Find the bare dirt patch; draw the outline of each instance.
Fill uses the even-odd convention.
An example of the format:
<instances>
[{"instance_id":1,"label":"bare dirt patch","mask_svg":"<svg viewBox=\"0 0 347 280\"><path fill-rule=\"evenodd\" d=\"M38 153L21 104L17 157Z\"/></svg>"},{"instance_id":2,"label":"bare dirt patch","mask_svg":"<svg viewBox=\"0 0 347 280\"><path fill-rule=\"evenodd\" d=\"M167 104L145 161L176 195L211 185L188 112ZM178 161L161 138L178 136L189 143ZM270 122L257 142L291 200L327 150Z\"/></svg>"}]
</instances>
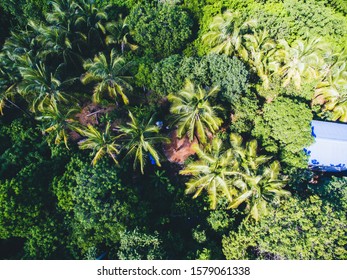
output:
<instances>
[{"instance_id":1,"label":"bare dirt patch","mask_svg":"<svg viewBox=\"0 0 347 280\"><path fill-rule=\"evenodd\" d=\"M83 107L80 113L76 114L76 117L80 124L85 126L89 125L89 124L94 126L99 124L99 119L98 119L101 114L104 114L111 111L115 109L115 106L102 106L98 104L90 103Z\"/></svg>"},{"instance_id":2,"label":"bare dirt patch","mask_svg":"<svg viewBox=\"0 0 347 280\"><path fill-rule=\"evenodd\" d=\"M90 103L83 106L80 112L75 115L76 119L81 125L86 126L90 125L94 126L98 126L99 124L99 119L100 115L102 115L115 109L116 108L114 105L110 106L102 106L98 104ZM78 132L74 131L69 131L69 136L72 141L77 141L81 140L82 137Z\"/></svg>"},{"instance_id":3,"label":"bare dirt patch","mask_svg":"<svg viewBox=\"0 0 347 280\"><path fill-rule=\"evenodd\" d=\"M195 136L192 142L190 142L188 137L186 136L185 136L180 139L177 136L177 130L173 130L169 135L171 141L169 144L165 144L163 147L165 156L166 156L169 161L172 162L176 163L183 164L188 157L195 154L196 153L192 148L193 143L198 143L197 138L196 140Z\"/></svg>"}]
</instances>

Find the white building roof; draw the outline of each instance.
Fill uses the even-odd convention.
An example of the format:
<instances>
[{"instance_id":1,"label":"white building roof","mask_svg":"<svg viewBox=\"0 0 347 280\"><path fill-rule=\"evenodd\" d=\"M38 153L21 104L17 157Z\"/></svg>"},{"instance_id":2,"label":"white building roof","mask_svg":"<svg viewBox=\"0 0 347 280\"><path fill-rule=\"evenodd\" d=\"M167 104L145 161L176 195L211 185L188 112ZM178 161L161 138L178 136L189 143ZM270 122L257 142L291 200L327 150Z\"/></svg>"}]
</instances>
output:
<instances>
[{"instance_id":1,"label":"white building roof","mask_svg":"<svg viewBox=\"0 0 347 280\"><path fill-rule=\"evenodd\" d=\"M317 138L321 138L334 140L343 141L347 141L347 124L336 123L332 122L319 121L313 120L311 124L312 128L313 136L317 135L316 136Z\"/></svg>"},{"instance_id":2,"label":"white building roof","mask_svg":"<svg viewBox=\"0 0 347 280\"><path fill-rule=\"evenodd\" d=\"M343 124L331 122L317 121L312 121L312 134L315 138L315 143L306 149L306 151L309 155L309 165L314 169L324 170L329 171L340 171L347 170L347 124Z\"/></svg>"}]
</instances>

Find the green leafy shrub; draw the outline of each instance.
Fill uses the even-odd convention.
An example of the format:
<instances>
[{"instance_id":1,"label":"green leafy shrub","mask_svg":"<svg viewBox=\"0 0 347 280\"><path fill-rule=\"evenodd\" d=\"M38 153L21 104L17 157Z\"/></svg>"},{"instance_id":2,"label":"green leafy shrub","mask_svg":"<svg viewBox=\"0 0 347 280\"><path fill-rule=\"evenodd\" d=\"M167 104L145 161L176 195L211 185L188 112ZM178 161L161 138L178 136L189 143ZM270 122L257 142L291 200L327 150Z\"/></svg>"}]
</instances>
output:
<instances>
[{"instance_id":1,"label":"green leafy shrub","mask_svg":"<svg viewBox=\"0 0 347 280\"><path fill-rule=\"evenodd\" d=\"M159 57L166 57L183 49L185 45L189 40L192 34L192 27L193 23L189 16L181 7L173 5L159 4L157 6L145 5L140 5L140 4L133 7L129 16L129 23L132 35L138 44L143 47L146 53Z\"/></svg>"},{"instance_id":2,"label":"green leafy shrub","mask_svg":"<svg viewBox=\"0 0 347 280\"><path fill-rule=\"evenodd\" d=\"M105 244L111 247L120 240L120 233L124 231L127 223L133 218L131 207L126 201L132 201L135 199L130 190L126 189L118 177L116 171L113 166L105 162L101 162L93 168L89 163L85 163L80 170L75 170L75 185L73 191L72 200L74 205L71 217L71 222L73 243L76 244L83 254L92 246L98 246Z\"/></svg>"},{"instance_id":3,"label":"green leafy shrub","mask_svg":"<svg viewBox=\"0 0 347 280\"><path fill-rule=\"evenodd\" d=\"M201 64L200 68L205 68L205 64L207 67L205 81L210 77L211 81L210 82L211 85L218 85L221 89L222 96L230 103L248 89L249 77L249 73L244 64L244 63L235 57L231 58L225 55L211 54L202 58L200 64Z\"/></svg>"},{"instance_id":4,"label":"green leafy shrub","mask_svg":"<svg viewBox=\"0 0 347 280\"><path fill-rule=\"evenodd\" d=\"M345 16L347 13L347 2L343 0L326 0L329 5L338 11L344 14Z\"/></svg>"},{"instance_id":5,"label":"green leafy shrub","mask_svg":"<svg viewBox=\"0 0 347 280\"><path fill-rule=\"evenodd\" d=\"M182 57L178 55L171 56L161 61L155 65L152 75L151 88L164 95L177 92L182 88L186 79L189 79L195 83L204 87L209 86L219 86L221 90L221 94L228 102L232 102L234 97L240 95L246 91L248 87L249 77L249 73L244 63L235 57L231 58L225 55L210 54L201 58L191 57Z\"/></svg>"},{"instance_id":6,"label":"green leafy shrub","mask_svg":"<svg viewBox=\"0 0 347 280\"><path fill-rule=\"evenodd\" d=\"M182 57L178 55L174 55L169 57L162 60L155 65L153 70L150 88L161 95L161 96L165 96L170 93L176 92L182 88L184 82L184 78L182 76L180 72Z\"/></svg>"},{"instance_id":7,"label":"green leafy shrub","mask_svg":"<svg viewBox=\"0 0 347 280\"><path fill-rule=\"evenodd\" d=\"M136 229L132 231L128 231L121 233L121 238L120 245L119 249L117 253L118 258L122 260L155 260L164 259L165 257L161 243L162 243L157 233L151 234L147 234Z\"/></svg>"},{"instance_id":8,"label":"green leafy shrub","mask_svg":"<svg viewBox=\"0 0 347 280\"><path fill-rule=\"evenodd\" d=\"M39 224L41 211L43 204L37 189L32 185L28 185L19 178L4 181L0 181L0 238L4 239L12 237L21 237L26 238L29 234L32 225Z\"/></svg>"},{"instance_id":9,"label":"green leafy shrub","mask_svg":"<svg viewBox=\"0 0 347 280\"><path fill-rule=\"evenodd\" d=\"M62 226L60 221L53 218L47 218L45 221L35 225L30 228L28 238L24 246L24 259L61 259L62 257L66 258L70 257L64 249L66 245L67 238L64 235L64 230Z\"/></svg>"},{"instance_id":10,"label":"green leafy shrub","mask_svg":"<svg viewBox=\"0 0 347 280\"><path fill-rule=\"evenodd\" d=\"M255 118L255 125L252 134L261 140L263 146L268 152L279 153L281 160L290 166L294 167L303 168L307 168L307 159L303 151L304 148L309 146L313 142L313 138L311 135L311 128L310 123L313 117L311 111L305 103L301 103L292 99L285 97L278 97L273 102L264 104L263 113Z\"/></svg>"},{"instance_id":11,"label":"green leafy shrub","mask_svg":"<svg viewBox=\"0 0 347 280\"><path fill-rule=\"evenodd\" d=\"M259 109L260 111L259 101L257 97L253 92L250 91L245 94L234 99L232 103L232 119L231 117L232 123L230 128L233 132L242 133L250 133L254 126L254 121L258 115Z\"/></svg>"},{"instance_id":12,"label":"green leafy shrub","mask_svg":"<svg viewBox=\"0 0 347 280\"><path fill-rule=\"evenodd\" d=\"M340 211L347 208L347 177L325 177L327 178L322 178L318 185L308 185L307 187L314 193L318 195L325 201L329 202L335 211Z\"/></svg>"},{"instance_id":13,"label":"green leafy shrub","mask_svg":"<svg viewBox=\"0 0 347 280\"><path fill-rule=\"evenodd\" d=\"M323 259L327 260L338 259L347 259L347 253L346 248L347 242L346 233L347 223L345 209L341 211L334 211L331 205L323 203L318 196L311 196L310 198L303 200L292 198L284 202L280 208L272 210L269 215L258 223L243 222L237 231L233 232L223 238L223 253L227 259L301 259L314 260Z\"/></svg>"}]
</instances>

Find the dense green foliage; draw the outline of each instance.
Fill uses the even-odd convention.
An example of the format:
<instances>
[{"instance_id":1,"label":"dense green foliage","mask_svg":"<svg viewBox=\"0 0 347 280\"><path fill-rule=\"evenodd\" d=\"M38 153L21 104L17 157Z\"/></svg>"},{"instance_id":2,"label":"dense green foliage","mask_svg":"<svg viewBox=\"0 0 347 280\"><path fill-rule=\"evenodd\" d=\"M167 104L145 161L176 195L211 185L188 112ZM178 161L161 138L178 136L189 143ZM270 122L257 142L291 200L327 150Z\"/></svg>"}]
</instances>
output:
<instances>
[{"instance_id":1,"label":"dense green foliage","mask_svg":"<svg viewBox=\"0 0 347 280\"><path fill-rule=\"evenodd\" d=\"M151 77L151 88L161 95L165 95L169 93L175 93L183 88L185 80L188 79L197 84L203 86L219 86L219 92L227 101L231 102L233 98L235 98L245 92L248 87L247 83L249 74L245 66L240 60L235 57L230 58L225 55L210 54L201 58L191 57L182 57L178 55L171 56L155 64Z\"/></svg>"},{"instance_id":2,"label":"dense green foliage","mask_svg":"<svg viewBox=\"0 0 347 280\"><path fill-rule=\"evenodd\" d=\"M143 5L139 4L132 8L129 17L129 24L132 31L131 32L136 42L143 46L147 53L161 57L166 57L183 49L186 42L188 41L192 34L192 22L187 13L178 6L170 5L157 5L159 6Z\"/></svg>"},{"instance_id":3,"label":"dense green foliage","mask_svg":"<svg viewBox=\"0 0 347 280\"><path fill-rule=\"evenodd\" d=\"M313 141L310 124L313 119L347 122L347 7L342 0L76 0L39 1L35 0L2 0L0 6L0 257L4 259L228 259L347 259L346 245L347 178L315 173L308 170L308 158L304 151Z\"/></svg>"},{"instance_id":4,"label":"dense green foliage","mask_svg":"<svg viewBox=\"0 0 347 280\"><path fill-rule=\"evenodd\" d=\"M141 232L135 229L134 231L130 232L126 232L121 235L121 239L119 251L117 252L119 259L124 260L154 260L163 259L164 255L161 246L161 242L159 239L157 234L151 235Z\"/></svg>"},{"instance_id":5,"label":"dense green foliage","mask_svg":"<svg viewBox=\"0 0 347 280\"><path fill-rule=\"evenodd\" d=\"M231 232L229 236L224 237L223 242L223 251L227 259L332 259L346 259L346 248L347 240L345 235L347 223L345 213L346 209L336 211L332 205L324 203L318 196L312 196L307 199L302 201L292 198L287 201L278 209L273 209L270 215L263 219L258 224L243 223L237 232Z\"/></svg>"},{"instance_id":6,"label":"dense green foliage","mask_svg":"<svg viewBox=\"0 0 347 280\"><path fill-rule=\"evenodd\" d=\"M104 167L99 165L92 169L87 163L76 175L75 184L73 188L72 199L74 207L72 212L68 213L68 219L71 224L72 230L72 236L81 252L85 253L88 248L93 246L97 247L101 244L111 245L120 239L120 232L124 231L126 221L131 220L132 216L130 212L130 206L124 203L124 198L131 200L131 194L129 194L117 177L117 173Z\"/></svg>"},{"instance_id":7,"label":"dense green foliage","mask_svg":"<svg viewBox=\"0 0 347 280\"><path fill-rule=\"evenodd\" d=\"M256 117L254 130L252 132L255 137L260 138L265 149L270 152L276 153L280 152L280 158L287 164L300 168L305 168L306 161L303 154L302 147L308 147L313 141L311 134L310 136L311 128L310 123L312 119L312 114L309 108L304 103L300 103L288 98L282 97L278 97L275 101L264 105L262 115ZM293 134L291 131L294 129L297 133Z\"/></svg>"},{"instance_id":8,"label":"dense green foliage","mask_svg":"<svg viewBox=\"0 0 347 280\"><path fill-rule=\"evenodd\" d=\"M10 0L1 1L0 6L3 10L9 14L21 25L25 25L28 18L37 19L43 19L45 14L48 10L49 2L48 0L22 0L18 1Z\"/></svg>"}]
</instances>

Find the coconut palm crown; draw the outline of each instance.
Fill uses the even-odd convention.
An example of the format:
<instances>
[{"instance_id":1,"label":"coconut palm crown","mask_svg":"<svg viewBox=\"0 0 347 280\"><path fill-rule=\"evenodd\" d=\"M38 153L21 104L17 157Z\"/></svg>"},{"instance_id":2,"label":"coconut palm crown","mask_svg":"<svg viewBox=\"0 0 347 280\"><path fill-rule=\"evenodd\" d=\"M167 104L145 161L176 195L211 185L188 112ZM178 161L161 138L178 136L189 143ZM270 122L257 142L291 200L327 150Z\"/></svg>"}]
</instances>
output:
<instances>
[{"instance_id":1,"label":"coconut palm crown","mask_svg":"<svg viewBox=\"0 0 347 280\"><path fill-rule=\"evenodd\" d=\"M93 150L94 157L91 163L94 165L106 154L110 156L115 163L118 164L116 157L117 154L119 154L118 146L116 142L117 137L112 135L110 129L112 125L108 122L105 128L104 132L101 132L95 128L91 125L88 125L87 128L81 129L76 129L78 133L87 138L79 142L80 149L89 149Z\"/></svg>"},{"instance_id":2,"label":"coconut palm crown","mask_svg":"<svg viewBox=\"0 0 347 280\"><path fill-rule=\"evenodd\" d=\"M236 208L241 204L245 202L247 211L251 217L258 221L261 217L267 213L267 204L278 204L281 197L285 197L290 195L290 193L282 188L287 184L287 179L280 175L280 165L278 161L270 162L271 157L257 154L258 146L257 141L254 139L248 142L244 146L242 143L243 140L241 136L233 133L230 136L230 140L233 152L238 162L239 162L238 169L233 172L233 185L237 190L237 194L229 208Z\"/></svg>"},{"instance_id":3,"label":"coconut palm crown","mask_svg":"<svg viewBox=\"0 0 347 280\"><path fill-rule=\"evenodd\" d=\"M224 53L228 55L239 55L242 59L247 60L248 56L247 50L245 46L245 41L244 34L251 34L250 29L256 25L256 20L251 19L245 21L242 17L241 13L237 12L232 12L228 10L220 15L215 16L213 20L209 26L209 31L202 36L202 42L210 47L211 47L211 52L220 53Z\"/></svg>"},{"instance_id":4,"label":"coconut palm crown","mask_svg":"<svg viewBox=\"0 0 347 280\"><path fill-rule=\"evenodd\" d=\"M347 57L347 53L345 49L341 52L333 55L334 61L327 67L326 73L322 81L317 84L315 91L315 98L314 103L318 102L319 104L319 99L323 98L322 102L324 105L323 110L332 112L332 120L336 121L337 120L347 122L347 65L346 61Z\"/></svg>"},{"instance_id":5,"label":"coconut palm crown","mask_svg":"<svg viewBox=\"0 0 347 280\"><path fill-rule=\"evenodd\" d=\"M194 84L189 80L187 80L184 88L176 94L168 94L168 100L172 103L171 106L170 111L174 116L174 123L178 126L177 134L180 139L186 132L191 142L196 135L201 143L206 143L207 139L207 131L214 134L219 128L223 121L217 116L216 111L222 111L223 109L218 106L212 106L210 102L212 97L213 97L218 93L219 89L218 87L211 88L208 92L199 86L196 88Z\"/></svg>"},{"instance_id":6,"label":"coconut palm crown","mask_svg":"<svg viewBox=\"0 0 347 280\"><path fill-rule=\"evenodd\" d=\"M265 28L264 30L257 30L252 34L248 34L244 36L246 40L246 46L248 53L248 58L249 62L255 70L258 75L261 79L263 83L264 88L267 89L269 88L270 80L271 73L269 67L270 60L275 52L276 50L276 45L275 41L270 38L268 32Z\"/></svg>"},{"instance_id":7,"label":"coconut palm crown","mask_svg":"<svg viewBox=\"0 0 347 280\"><path fill-rule=\"evenodd\" d=\"M23 80L18 84L18 92L27 100L31 103L31 109L34 113L38 108L41 112L45 106L49 106L49 104L59 102L67 102L71 96L67 94L66 90L75 80L74 78L63 81L58 78L59 67L53 72L49 71L44 63L41 62L37 64L33 63L30 57L26 56L23 56L22 59L23 66L18 67Z\"/></svg>"},{"instance_id":8,"label":"coconut palm crown","mask_svg":"<svg viewBox=\"0 0 347 280\"><path fill-rule=\"evenodd\" d=\"M118 46L122 54L124 53L125 49L129 49L133 51L134 51L139 48L138 47L137 45L129 42L129 29L126 18L124 20L120 14L118 21L109 22L106 26L106 31L107 29L108 34L106 37L106 44L109 45L114 45Z\"/></svg>"},{"instance_id":9,"label":"coconut palm crown","mask_svg":"<svg viewBox=\"0 0 347 280\"><path fill-rule=\"evenodd\" d=\"M243 139L239 134L230 133L230 146L226 147L226 143L223 144L222 140L218 138L214 138L211 143L204 148L200 148L198 144L193 144L193 147L196 152L199 160L188 164L184 169L180 171L180 175L187 175L192 176L186 184L186 194L194 193L193 199L197 197L201 194L203 190L207 191L211 209L216 209L219 201L224 197L229 203L229 208L236 208L243 204L245 205L248 216L253 218L257 221L267 213L267 204L278 204L281 197L290 196L289 192L283 189L287 181L280 173L280 165L278 161L270 162L271 157L257 154L258 145L256 140L252 140L243 145Z\"/></svg>"},{"instance_id":10,"label":"coconut palm crown","mask_svg":"<svg viewBox=\"0 0 347 280\"><path fill-rule=\"evenodd\" d=\"M36 117L36 119L42 122L43 131L44 135L46 133L50 135L48 139L49 144L54 138L54 142L57 146L62 140L64 143L67 149L68 147L68 130L73 130L76 123L73 117L78 112L78 108L72 108L65 110L59 108L56 103L51 103L45 107L40 116Z\"/></svg>"},{"instance_id":11,"label":"coconut palm crown","mask_svg":"<svg viewBox=\"0 0 347 280\"><path fill-rule=\"evenodd\" d=\"M210 203L210 208L215 210L219 200L224 197L228 200L230 204L233 202L233 196L237 194L232 184L231 175L233 170L237 169L237 162L233 159L233 155L230 149L225 150L221 139L214 138L210 146L206 146L205 149L201 149L198 144L193 144L193 148L197 153L199 160L189 164L182 170L180 172L181 175L189 175L193 177L186 183L186 194L194 193L193 199L197 197L201 194L203 190L207 191Z\"/></svg>"},{"instance_id":12,"label":"coconut palm crown","mask_svg":"<svg viewBox=\"0 0 347 280\"><path fill-rule=\"evenodd\" d=\"M305 40L298 39L290 45L285 39L279 40L281 47L277 53L277 62L276 60L272 62L272 67L275 72L279 71L279 75L283 78L283 87L285 87L292 82L297 89L300 89L303 82L319 79L320 75L320 70L323 64L322 56L320 55L324 49L325 45L320 38L309 38Z\"/></svg>"},{"instance_id":13,"label":"coconut palm crown","mask_svg":"<svg viewBox=\"0 0 347 280\"><path fill-rule=\"evenodd\" d=\"M125 62L124 58L117 56L116 50L112 49L109 57L102 53L95 56L93 60L88 60L84 63L84 67L87 71L81 78L82 83L87 84L91 82L95 82L96 84L93 94L93 101L98 104L101 100L102 94L107 92L111 98L117 99L119 95L122 99L124 104L128 104L129 102L127 95L124 93L128 90L132 90L132 87L129 83L130 77L124 75L128 68L129 64Z\"/></svg>"},{"instance_id":14,"label":"coconut palm crown","mask_svg":"<svg viewBox=\"0 0 347 280\"><path fill-rule=\"evenodd\" d=\"M159 159L159 154L155 149L154 144L158 143L169 142L168 138L158 135L159 131L159 127L153 124L153 115L147 122L145 119L141 120L135 118L133 114L129 110L128 114L130 119L126 126L122 126L118 129L121 134L117 137L121 138L124 144L122 149L124 149L127 151L125 157L134 156L134 161L133 166L135 170L138 164L140 165L140 169L142 174L144 174L144 168L147 156L149 155L154 161L157 166L161 166Z\"/></svg>"}]
</instances>

